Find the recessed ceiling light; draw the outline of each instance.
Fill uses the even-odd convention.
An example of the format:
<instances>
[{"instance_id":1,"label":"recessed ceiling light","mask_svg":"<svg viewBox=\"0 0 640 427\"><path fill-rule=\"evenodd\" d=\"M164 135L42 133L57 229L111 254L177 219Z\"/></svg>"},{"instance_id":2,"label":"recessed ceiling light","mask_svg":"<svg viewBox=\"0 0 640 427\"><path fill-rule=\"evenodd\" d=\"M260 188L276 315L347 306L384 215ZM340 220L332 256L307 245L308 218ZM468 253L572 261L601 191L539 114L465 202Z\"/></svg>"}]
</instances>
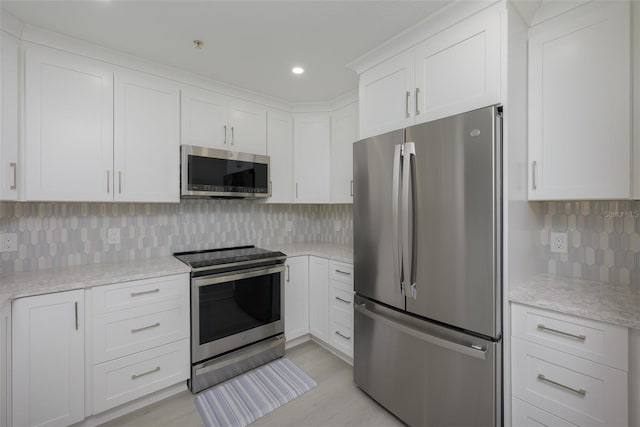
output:
<instances>
[{"instance_id":1,"label":"recessed ceiling light","mask_svg":"<svg viewBox=\"0 0 640 427\"><path fill-rule=\"evenodd\" d=\"M304 73L304 69L301 67L297 66L292 68L292 73L296 74L300 74Z\"/></svg>"}]
</instances>

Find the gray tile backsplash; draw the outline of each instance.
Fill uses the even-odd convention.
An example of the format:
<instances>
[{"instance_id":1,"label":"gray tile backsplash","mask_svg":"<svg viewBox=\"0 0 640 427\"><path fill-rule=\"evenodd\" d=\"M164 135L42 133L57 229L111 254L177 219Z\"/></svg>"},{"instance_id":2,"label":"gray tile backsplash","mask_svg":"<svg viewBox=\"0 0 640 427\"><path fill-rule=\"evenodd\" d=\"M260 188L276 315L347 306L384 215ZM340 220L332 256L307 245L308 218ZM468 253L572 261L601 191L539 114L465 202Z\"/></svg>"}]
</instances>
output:
<instances>
[{"instance_id":1,"label":"gray tile backsplash","mask_svg":"<svg viewBox=\"0 0 640 427\"><path fill-rule=\"evenodd\" d=\"M92 203L36 203L0 202L0 233L18 233L18 252L0 254L0 272L5 273L38 270L47 268L149 258L169 255L177 251L193 250L249 244L263 246L312 240L345 244L352 244L352 205L294 205L268 204L244 200L183 200L180 204ZM107 228L120 228L121 244L107 244ZM292 231L287 231L288 221L293 226Z\"/></svg>"},{"instance_id":2,"label":"gray tile backsplash","mask_svg":"<svg viewBox=\"0 0 640 427\"><path fill-rule=\"evenodd\" d=\"M573 277L607 282L615 284L640 284L640 201L585 201L583 202L541 202L540 206L542 261L541 271L567 277ZM568 232L568 254L551 253L550 231Z\"/></svg>"}]
</instances>

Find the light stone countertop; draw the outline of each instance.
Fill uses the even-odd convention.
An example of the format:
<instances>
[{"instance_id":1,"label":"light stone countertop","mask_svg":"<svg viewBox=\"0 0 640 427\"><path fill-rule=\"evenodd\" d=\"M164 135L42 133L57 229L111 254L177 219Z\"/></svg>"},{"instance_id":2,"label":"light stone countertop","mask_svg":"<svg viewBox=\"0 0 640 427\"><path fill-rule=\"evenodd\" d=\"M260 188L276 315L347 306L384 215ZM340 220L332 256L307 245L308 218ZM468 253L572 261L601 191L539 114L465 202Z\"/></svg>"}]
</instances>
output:
<instances>
[{"instance_id":1,"label":"light stone countertop","mask_svg":"<svg viewBox=\"0 0 640 427\"><path fill-rule=\"evenodd\" d=\"M94 264L41 270L29 272L23 272L0 276L0 301L3 305L6 301L22 297L80 289L84 289L102 285L190 272L190 268L172 256L167 256L141 260L127 261L123 262Z\"/></svg>"},{"instance_id":2,"label":"light stone countertop","mask_svg":"<svg viewBox=\"0 0 640 427\"><path fill-rule=\"evenodd\" d=\"M562 277L549 274L540 274L510 288L508 297L510 301L550 310L562 313L636 329L640 329L640 293L636 287Z\"/></svg>"},{"instance_id":3,"label":"light stone countertop","mask_svg":"<svg viewBox=\"0 0 640 427\"><path fill-rule=\"evenodd\" d=\"M353 247L350 245L343 245L330 243L312 242L301 242L301 243L266 245L265 246L266 248L283 252L289 257L309 255L316 256L338 261L349 263L353 263Z\"/></svg>"}]
</instances>

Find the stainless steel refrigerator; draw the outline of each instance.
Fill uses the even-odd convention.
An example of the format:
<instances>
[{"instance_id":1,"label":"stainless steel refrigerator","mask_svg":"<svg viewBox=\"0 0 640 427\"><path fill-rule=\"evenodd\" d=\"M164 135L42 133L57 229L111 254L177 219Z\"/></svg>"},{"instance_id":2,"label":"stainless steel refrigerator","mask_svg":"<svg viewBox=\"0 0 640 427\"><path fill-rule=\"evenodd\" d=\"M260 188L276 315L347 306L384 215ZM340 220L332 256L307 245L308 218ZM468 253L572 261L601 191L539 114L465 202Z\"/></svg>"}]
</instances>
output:
<instances>
[{"instance_id":1,"label":"stainless steel refrigerator","mask_svg":"<svg viewBox=\"0 0 640 427\"><path fill-rule=\"evenodd\" d=\"M501 211L501 107L492 106L363 140L354 144L354 261L355 299L354 380L359 387L403 421L412 426L500 426L502 421Z\"/></svg>"}]
</instances>

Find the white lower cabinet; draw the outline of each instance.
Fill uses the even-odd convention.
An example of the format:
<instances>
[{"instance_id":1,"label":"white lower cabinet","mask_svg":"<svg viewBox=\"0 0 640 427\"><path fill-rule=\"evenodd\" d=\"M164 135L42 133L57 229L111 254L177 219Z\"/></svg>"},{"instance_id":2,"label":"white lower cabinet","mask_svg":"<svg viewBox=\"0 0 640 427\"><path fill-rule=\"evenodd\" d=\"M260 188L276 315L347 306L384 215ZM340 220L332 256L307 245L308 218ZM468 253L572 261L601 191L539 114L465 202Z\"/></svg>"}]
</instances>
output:
<instances>
[{"instance_id":1,"label":"white lower cabinet","mask_svg":"<svg viewBox=\"0 0 640 427\"><path fill-rule=\"evenodd\" d=\"M311 256L309 258L309 317L310 333L323 341L328 342L329 319L328 292L329 285L328 280L328 259Z\"/></svg>"},{"instance_id":2,"label":"white lower cabinet","mask_svg":"<svg viewBox=\"0 0 640 427\"><path fill-rule=\"evenodd\" d=\"M334 261L329 262L329 299L330 308L329 312L330 320L330 331L329 344L348 356L353 358L353 266L350 264Z\"/></svg>"},{"instance_id":3,"label":"white lower cabinet","mask_svg":"<svg viewBox=\"0 0 640 427\"><path fill-rule=\"evenodd\" d=\"M289 257L285 263L285 305L284 309L285 331L286 340L290 341L305 335L309 333L309 293L308 270L308 256Z\"/></svg>"},{"instance_id":4,"label":"white lower cabinet","mask_svg":"<svg viewBox=\"0 0 640 427\"><path fill-rule=\"evenodd\" d=\"M512 379L513 425L564 425L622 427L628 425L628 330L625 328L520 305L512 304Z\"/></svg>"},{"instance_id":5,"label":"white lower cabinet","mask_svg":"<svg viewBox=\"0 0 640 427\"><path fill-rule=\"evenodd\" d=\"M85 354L84 290L76 290L17 299L12 304L12 369L13 385L12 390L13 426L66 426L83 420L85 388L84 379Z\"/></svg>"}]
</instances>

